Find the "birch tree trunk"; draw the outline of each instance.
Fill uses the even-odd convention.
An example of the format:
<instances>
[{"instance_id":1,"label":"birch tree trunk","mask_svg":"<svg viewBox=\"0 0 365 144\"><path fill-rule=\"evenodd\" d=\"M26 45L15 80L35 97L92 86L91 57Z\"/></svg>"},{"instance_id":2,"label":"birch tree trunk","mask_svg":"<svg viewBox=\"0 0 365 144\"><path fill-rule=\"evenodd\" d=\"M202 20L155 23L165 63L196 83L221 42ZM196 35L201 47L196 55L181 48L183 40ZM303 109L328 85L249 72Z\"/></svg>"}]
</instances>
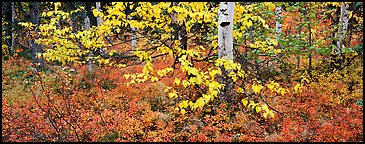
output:
<instances>
[{"instance_id":1,"label":"birch tree trunk","mask_svg":"<svg viewBox=\"0 0 365 144\"><path fill-rule=\"evenodd\" d=\"M96 9L99 13L101 10L101 6L100 2L96 2L95 5L96 5ZM97 26L101 25L101 21L102 22L100 17L99 16L95 19L97 19Z\"/></svg>"},{"instance_id":2,"label":"birch tree trunk","mask_svg":"<svg viewBox=\"0 0 365 144\"><path fill-rule=\"evenodd\" d=\"M344 38L346 37L346 33L348 25L349 17L349 5L344 3L345 2L341 2L340 11L340 13L338 25L339 26L338 31L335 35L335 36L338 40L337 41L337 52L339 53L339 57L341 54L341 48L344 48L343 45Z\"/></svg>"},{"instance_id":3,"label":"birch tree trunk","mask_svg":"<svg viewBox=\"0 0 365 144\"><path fill-rule=\"evenodd\" d=\"M15 2L12 2L11 8L12 10L12 15L11 13L12 17L11 19L12 23L11 36L11 48L14 49L15 47L15 34L14 36L15 33L14 32L15 28L14 30L15 20Z\"/></svg>"},{"instance_id":4,"label":"birch tree trunk","mask_svg":"<svg viewBox=\"0 0 365 144\"><path fill-rule=\"evenodd\" d=\"M88 17L90 22L90 26L95 26L97 25L96 16L95 18L92 12L92 8L94 5L95 7L94 2L86 2L86 4L85 8L87 13L86 14Z\"/></svg>"},{"instance_id":5,"label":"birch tree trunk","mask_svg":"<svg viewBox=\"0 0 365 144\"><path fill-rule=\"evenodd\" d=\"M276 6L275 8L276 18L276 39L278 43L278 47L281 48L282 48L281 42L280 42L282 31L282 8L280 6ZM275 57L275 63L279 62L278 61L278 54L276 54ZM273 68L271 67L272 65L270 64L270 68Z\"/></svg>"},{"instance_id":6,"label":"birch tree trunk","mask_svg":"<svg viewBox=\"0 0 365 144\"><path fill-rule=\"evenodd\" d=\"M343 4L342 6L341 4L341 9L344 9L340 11L343 12L343 20L341 39L343 41L345 41L347 31L348 27L349 19L349 5L347 4ZM344 46L345 42L342 42L342 46Z\"/></svg>"},{"instance_id":7,"label":"birch tree trunk","mask_svg":"<svg viewBox=\"0 0 365 144\"><path fill-rule=\"evenodd\" d=\"M234 7L234 2L220 2L218 13L219 18L218 19L218 58L226 59L228 60L232 60L233 62L233 32L232 34L233 28ZM219 66L221 67L223 76L227 76L225 77L221 77L220 80L222 82L226 82L226 86L224 90L222 90L219 94L219 98L223 100L223 96L227 94L227 92L231 91L232 89L232 80L227 77L230 71L226 71L223 66ZM231 98L229 101L232 100Z\"/></svg>"},{"instance_id":8,"label":"birch tree trunk","mask_svg":"<svg viewBox=\"0 0 365 144\"><path fill-rule=\"evenodd\" d=\"M276 39L278 42L281 37L282 29L281 19L282 21L282 8L280 6L276 6L275 10L276 16Z\"/></svg>"},{"instance_id":9,"label":"birch tree trunk","mask_svg":"<svg viewBox=\"0 0 365 144\"><path fill-rule=\"evenodd\" d=\"M88 63L89 67L89 71L92 75L94 71L93 62L93 53L91 50L88 55L89 58ZM90 30L90 20L88 16L86 16L84 21L85 25L85 29L88 30Z\"/></svg>"},{"instance_id":10,"label":"birch tree trunk","mask_svg":"<svg viewBox=\"0 0 365 144\"><path fill-rule=\"evenodd\" d=\"M91 10L93 5L94 5L94 2L86 2L86 16L84 21L85 25L85 29L88 30L90 30L91 25L94 25L94 27L97 23L96 19L93 14ZM93 51L90 48L90 51L88 55L89 60L88 61L89 68L89 72L92 76L94 73L94 66L93 64L94 58L93 54L94 55ZM91 36L86 36L89 37Z\"/></svg>"},{"instance_id":11,"label":"birch tree trunk","mask_svg":"<svg viewBox=\"0 0 365 144\"><path fill-rule=\"evenodd\" d=\"M34 63L40 65L36 68L39 69L43 69L43 60L38 58L37 55L38 52L42 52L42 46L35 43L35 41L37 38L36 36L34 39L30 40L30 42L32 49L32 58ZM31 21L34 25L39 25L40 23L40 10L39 8L40 2L29 2L30 13L30 17ZM39 31L39 29L36 29L36 33L40 32Z\"/></svg>"},{"instance_id":12,"label":"birch tree trunk","mask_svg":"<svg viewBox=\"0 0 365 144\"><path fill-rule=\"evenodd\" d=\"M100 54L103 56L107 55L106 54L104 47L104 43L103 42L101 49L100 50ZM101 10L101 6L100 2L96 2L95 5L96 3L96 8L99 13ZM98 16L96 19L97 26L100 26L102 22L101 18ZM104 35L101 36L104 38Z\"/></svg>"},{"instance_id":13,"label":"birch tree trunk","mask_svg":"<svg viewBox=\"0 0 365 144\"><path fill-rule=\"evenodd\" d=\"M131 27L133 26L129 27L131 28L131 34L132 34L131 38L132 40L131 39L132 48L135 49L137 44L136 37L136 31L135 27ZM130 20L134 19L132 18L134 17L130 17Z\"/></svg>"}]
</instances>

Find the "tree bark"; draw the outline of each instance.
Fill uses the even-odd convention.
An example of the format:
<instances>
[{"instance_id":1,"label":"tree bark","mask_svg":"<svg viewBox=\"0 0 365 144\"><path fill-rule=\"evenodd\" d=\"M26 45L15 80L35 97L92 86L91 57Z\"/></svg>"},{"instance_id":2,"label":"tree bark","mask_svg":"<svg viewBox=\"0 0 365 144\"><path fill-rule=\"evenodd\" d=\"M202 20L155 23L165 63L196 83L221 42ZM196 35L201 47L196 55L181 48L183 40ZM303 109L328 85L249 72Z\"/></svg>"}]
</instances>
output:
<instances>
[{"instance_id":1,"label":"tree bark","mask_svg":"<svg viewBox=\"0 0 365 144\"><path fill-rule=\"evenodd\" d=\"M11 13L12 17L11 19L12 21L11 37L11 48L14 49L15 49L15 37L14 33L15 34L14 32L15 28L14 30L15 22L15 14L16 16L15 11L15 2L12 2L11 8L12 10L12 15ZM10 51L10 54L12 54L12 51Z\"/></svg>"},{"instance_id":2,"label":"tree bark","mask_svg":"<svg viewBox=\"0 0 365 144\"><path fill-rule=\"evenodd\" d=\"M280 6L276 6L275 10L276 16L276 39L278 42L281 37L282 29L281 19L282 21L282 8Z\"/></svg>"},{"instance_id":3,"label":"tree bark","mask_svg":"<svg viewBox=\"0 0 365 144\"><path fill-rule=\"evenodd\" d=\"M175 27L176 27L175 34L175 39L178 39L180 42L180 47L185 50L187 49L187 33L185 23L185 22L184 20L180 26L179 22L177 20L176 12L173 12L171 15L171 17ZM173 6L177 6L178 4L178 2L172 2Z\"/></svg>"},{"instance_id":4,"label":"tree bark","mask_svg":"<svg viewBox=\"0 0 365 144\"><path fill-rule=\"evenodd\" d=\"M218 13L219 18L218 19L218 58L227 59L227 60L231 60L233 61L233 32L233 27L234 7L234 2L220 2ZM220 80L221 83L226 82L226 86L219 94L219 99L223 99L223 98L227 93L228 92L232 90L232 80L228 78L228 75L230 71L225 70L223 66L220 66L222 70L222 73L224 77L221 77ZM229 101L233 100L234 96L230 98Z\"/></svg>"},{"instance_id":5,"label":"tree bark","mask_svg":"<svg viewBox=\"0 0 365 144\"><path fill-rule=\"evenodd\" d=\"M342 31L341 40L344 41L345 41L347 31L348 27L349 19L349 5L347 4L343 4L342 6L341 4L341 9L344 9L342 10L344 11L341 10L342 13L343 11L343 19ZM343 45L345 44L343 41Z\"/></svg>"},{"instance_id":6,"label":"tree bark","mask_svg":"<svg viewBox=\"0 0 365 144\"><path fill-rule=\"evenodd\" d=\"M131 27L133 26L129 27L131 28L131 32L132 36L131 35L132 42L131 40L132 48L135 49L137 44L136 37L136 31L135 27ZM132 18L134 17L130 17L130 20L134 19Z\"/></svg>"},{"instance_id":7,"label":"tree bark","mask_svg":"<svg viewBox=\"0 0 365 144\"><path fill-rule=\"evenodd\" d=\"M12 24L13 26L12 19L12 3L10 2L3 2L3 9L4 13L3 14L5 17L4 21L7 23L5 29L5 42L8 48L8 51L9 55L12 55L12 36L13 38L12 31L13 28Z\"/></svg>"},{"instance_id":8,"label":"tree bark","mask_svg":"<svg viewBox=\"0 0 365 144\"><path fill-rule=\"evenodd\" d=\"M351 43L353 31L354 26L353 25L354 21L354 17L352 15L351 19L349 16L349 30L348 28L349 33L348 36L347 47L351 47ZM350 10L354 12L352 13L355 13L355 4L357 3L352 3L351 6L351 10L349 7L349 12Z\"/></svg>"},{"instance_id":9,"label":"tree bark","mask_svg":"<svg viewBox=\"0 0 365 144\"><path fill-rule=\"evenodd\" d=\"M106 52L104 48L104 44L103 44L100 50L100 54L103 56L107 55L106 54ZM97 11L100 12L101 10L101 3L99 2L97 2L95 3ZM102 22L101 18L99 16L95 18L97 19L96 20L97 26L100 26ZM102 35L100 36L104 38L104 35Z\"/></svg>"},{"instance_id":10,"label":"tree bark","mask_svg":"<svg viewBox=\"0 0 365 144\"><path fill-rule=\"evenodd\" d=\"M280 6L276 6L275 8L276 18L276 41L278 42L278 46L281 50L282 46L280 40L281 39L282 29L282 8ZM278 54L276 54L275 57L275 63L279 62L278 61Z\"/></svg>"},{"instance_id":11,"label":"tree bark","mask_svg":"<svg viewBox=\"0 0 365 144\"><path fill-rule=\"evenodd\" d=\"M341 2L340 10L340 14L338 23L339 27L338 26L338 31L335 36L338 40L337 41L337 53L338 51L340 57L341 53L341 48L345 48L342 46L344 45L343 42L345 40L347 28L348 27L349 15L348 17L349 10L348 12L349 6L350 5L343 3L345 2Z\"/></svg>"},{"instance_id":12,"label":"tree bark","mask_svg":"<svg viewBox=\"0 0 365 144\"><path fill-rule=\"evenodd\" d=\"M95 18L94 16L91 9L92 9L92 5L93 7L95 3L93 2L86 2L86 16L84 21L85 27L86 30L90 30L91 26L96 26L97 22L96 16ZM92 50L90 48L90 51L88 55L89 59L88 61L89 69L90 74L94 75L94 66L93 64L94 60L94 56L93 56L94 54ZM89 38L88 39L89 41Z\"/></svg>"},{"instance_id":13,"label":"tree bark","mask_svg":"<svg viewBox=\"0 0 365 144\"><path fill-rule=\"evenodd\" d=\"M93 60L93 52L91 49L88 55L89 58L88 63L89 67L89 71L92 75L94 73ZM90 20L88 16L86 16L84 21L85 25L85 28L86 30L90 30Z\"/></svg>"},{"instance_id":14,"label":"tree bark","mask_svg":"<svg viewBox=\"0 0 365 144\"><path fill-rule=\"evenodd\" d=\"M86 7L85 7L87 12L86 14L89 18L90 22L90 26L95 26L97 25L97 21L95 16L93 14L91 10L94 5L95 7L94 3L95 4L94 2L86 2Z\"/></svg>"},{"instance_id":15,"label":"tree bark","mask_svg":"<svg viewBox=\"0 0 365 144\"><path fill-rule=\"evenodd\" d=\"M174 28L173 34L174 36L174 40L179 40L180 44L179 47L184 50L187 50L187 33L185 25L185 21L183 21L181 25L179 23L177 19L177 13L174 11L172 11L170 15L170 19L171 18L173 23L172 24ZM175 60L173 66L174 69L176 64L178 59L179 59L181 55L177 54L174 57ZM178 4L178 2L172 2L172 6L177 6ZM191 79L189 78L193 76L191 75L186 72L188 76L188 79Z\"/></svg>"},{"instance_id":16,"label":"tree bark","mask_svg":"<svg viewBox=\"0 0 365 144\"><path fill-rule=\"evenodd\" d=\"M30 42L32 49L32 58L34 63L40 65L36 68L41 69L43 69L43 59L37 57L37 53L42 52L42 46L35 43L35 41L37 38L37 36L35 36ZM32 24L37 25L41 24L40 23L40 12L41 12L39 7L40 3L41 2L29 2L30 13L30 17ZM36 26L36 33L40 32L39 31L39 30Z\"/></svg>"}]
</instances>

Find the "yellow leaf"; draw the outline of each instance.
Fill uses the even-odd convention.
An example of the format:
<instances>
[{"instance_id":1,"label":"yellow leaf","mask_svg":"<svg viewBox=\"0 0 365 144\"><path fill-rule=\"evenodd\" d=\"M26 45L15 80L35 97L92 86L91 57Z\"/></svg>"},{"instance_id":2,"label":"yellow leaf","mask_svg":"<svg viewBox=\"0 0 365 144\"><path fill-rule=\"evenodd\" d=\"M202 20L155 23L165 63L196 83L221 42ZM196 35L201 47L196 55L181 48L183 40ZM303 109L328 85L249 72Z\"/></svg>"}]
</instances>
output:
<instances>
[{"instance_id":1,"label":"yellow leaf","mask_svg":"<svg viewBox=\"0 0 365 144\"><path fill-rule=\"evenodd\" d=\"M176 83L178 86L180 83L180 79L179 78L175 78L174 83Z\"/></svg>"},{"instance_id":2,"label":"yellow leaf","mask_svg":"<svg viewBox=\"0 0 365 144\"><path fill-rule=\"evenodd\" d=\"M264 103L261 107L262 110L269 111L268 106L265 104Z\"/></svg>"},{"instance_id":3,"label":"yellow leaf","mask_svg":"<svg viewBox=\"0 0 365 144\"><path fill-rule=\"evenodd\" d=\"M190 85L191 84L187 81L185 80L184 79L182 83L184 87L186 87Z\"/></svg>"},{"instance_id":4,"label":"yellow leaf","mask_svg":"<svg viewBox=\"0 0 365 144\"><path fill-rule=\"evenodd\" d=\"M122 68L126 67L126 65L124 64L118 64L117 67Z\"/></svg>"},{"instance_id":5,"label":"yellow leaf","mask_svg":"<svg viewBox=\"0 0 365 144\"><path fill-rule=\"evenodd\" d=\"M285 89L281 88L278 89L278 90L281 95L284 96L285 92Z\"/></svg>"},{"instance_id":6,"label":"yellow leaf","mask_svg":"<svg viewBox=\"0 0 365 144\"><path fill-rule=\"evenodd\" d=\"M181 109L181 113L183 116L186 112L185 109Z\"/></svg>"},{"instance_id":7,"label":"yellow leaf","mask_svg":"<svg viewBox=\"0 0 365 144\"><path fill-rule=\"evenodd\" d=\"M276 54L277 54L281 52L281 50L280 49L276 49L273 51L275 55Z\"/></svg>"},{"instance_id":8,"label":"yellow leaf","mask_svg":"<svg viewBox=\"0 0 365 144\"><path fill-rule=\"evenodd\" d=\"M272 110L270 110L269 115L273 118L274 118L274 114Z\"/></svg>"},{"instance_id":9,"label":"yellow leaf","mask_svg":"<svg viewBox=\"0 0 365 144\"><path fill-rule=\"evenodd\" d=\"M250 19L247 24L247 26L248 28L252 26L252 21Z\"/></svg>"},{"instance_id":10,"label":"yellow leaf","mask_svg":"<svg viewBox=\"0 0 365 144\"><path fill-rule=\"evenodd\" d=\"M164 91L166 94L169 90L170 89L173 87L166 87L168 88L164 89Z\"/></svg>"},{"instance_id":11,"label":"yellow leaf","mask_svg":"<svg viewBox=\"0 0 365 144\"><path fill-rule=\"evenodd\" d=\"M188 70L190 71L188 72L194 75L198 75L199 70L195 68L189 68Z\"/></svg>"},{"instance_id":12,"label":"yellow leaf","mask_svg":"<svg viewBox=\"0 0 365 144\"><path fill-rule=\"evenodd\" d=\"M118 27L115 29L117 33L119 33L121 29Z\"/></svg>"},{"instance_id":13,"label":"yellow leaf","mask_svg":"<svg viewBox=\"0 0 365 144\"><path fill-rule=\"evenodd\" d=\"M167 95L171 98L175 97L174 96L174 93L170 93Z\"/></svg>"},{"instance_id":14,"label":"yellow leaf","mask_svg":"<svg viewBox=\"0 0 365 144\"><path fill-rule=\"evenodd\" d=\"M202 97L207 100L209 101L211 99L210 95L204 94L202 94Z\"/></svg>"},{"instance_id":15,"label":"yellow leaf","mask_svg":"<svg viewBox=\"0 0 365 144\"><path fill-rule=\"evenodd\" d=\"M263 87L264 86L260 85L253 84L252 87L253 91L257 94L261 92L260 91Z\"/></svg>"},{"instance_id":16,"label":"yellow leaf","mask_svg":"<svg viewBox=\"0 0 365 144\"><path fill-rule=\"evenodd\" d=\"M128 74L124 74L124 77L127 79L129 79L130 75Z\"/></svg>"},{"instance_id":17,"label":"yellow leaf","mask_svg":"<svg viewBox=\"0 0 365 144\"><path fill-rule=\"evenodd\" d=\"M238 88L237 91L239 93L243 93L245 91L241 88Z\"/></svg>"},{"instance_id":18,"label":"yellow leaf","mask_svg":"<svg viewBox=\"0 0 365 144\"><path fill-rule=\"evenodd\" d=\"M268 113L265 113L263 114L264 118L267 118Z\"/></svg>"},{"instance_id":19,"label":"yellow leaf","mask_svg":"<svg viewBox=\"0 0 365 144\"><path fill-rule=\"evenodd\" d=\"M151 82L157 82L158 81L158 77L151 77Z\"/></svg>"},{"instance_id":20,"label":"yellow leaf","mask_svg":"<svg viewBox=\"0 0 365 144\"><path fill-rule=\"evenodd\" d=\"M256 109L257 114L258 113L262 110L260 106L256 106L255 111Z\"/></svg>"},{"instance_id":21,"label":"yellow leaf","mask_svg":"<svg viewBox=\"0 0 365 144\"><path fill-rule=\"evenodd\" d=\"M131 80L130 83L130 84L134 84L135 82L135 80Z\"/></svg>"},{"instance_id":22,"label":"yellow leaf","mask_svg":"<svg viewBox=\"0 0 365 144\"><path fill-rule=\"evenodd\" d=\"M205 104L205 102L203 98L199 98L196 102L196 105L199 107L203 107Z\"/></svg>"},{"instance_id":23,"label":"yellow leaf","mask_svg":"<svg viewBox=\"0 0 365 144\"><path fill-rule=\"evenodd\" d=\"M167 95L171 98L175 97L176 99L177 95L175 90L174 90Z\"/></svg>"},{"instance_id":24,"label":"yellow leaf","mask_svg":"<svg viewBox=\"0 0 365 144\"><path fill-rule=\"evenodd\" d=\"M245 107L246 105L247 107L248 102L248 99L246 98L244 99L242 99L241 101Z\"/></svg>"},{"instance_id":25,"label":"yellow leaf","mask_svg":"<svg viewBox=\"0 0 365 144\"><path fill-rule=\"evenodd\" d=\"M249 105L248 103L248 108L251 108L251 106L253 110L254 109L256 105L259 105L257 104L253 101L251 99Z\"/></svg>"},{"instance_id":26,"label":"yellow leaf","mask_svg":"<svg viewBox=\"0 0 365 144\"><path fill-rule=\"evenodd\" d=\"M189 101L189 105L191 108L194 104L192 101Z\"/></svg>"},{"instance_id":27,"label":"yellow leaf","mask_svg":"<svg viewBox=\"0 0 365 144\"><path fill-rule=\"evenodd\" d=\"M300 91L301 87L301 84L299 82L294 88L295 93L296 92Z\"/></svg>"},{"instance_id":28,"label":"yellow leaf","mask_svg":"<svg viewBox=\"0 0 365 144\"><path fill-rule=\"evenodd\" d=\"M183 102L179 103L179 107L182 108L180 109L187 108L188 104L188 100L184 100L186 101L181 101Z\"/></svg>"}]
</instances>

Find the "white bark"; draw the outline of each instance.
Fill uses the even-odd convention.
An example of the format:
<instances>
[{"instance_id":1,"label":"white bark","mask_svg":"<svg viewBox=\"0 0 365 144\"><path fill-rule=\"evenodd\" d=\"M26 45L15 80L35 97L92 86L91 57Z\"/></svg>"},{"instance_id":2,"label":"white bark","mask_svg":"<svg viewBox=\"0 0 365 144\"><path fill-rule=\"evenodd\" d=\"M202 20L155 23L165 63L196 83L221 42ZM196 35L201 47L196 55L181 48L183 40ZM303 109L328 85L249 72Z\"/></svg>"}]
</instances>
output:
<instances>
[{"instance_id":1,"label":"white bark","mask_svg":"<svg viewBox=\"0 0 365 144\"><path fill-rule=\"evenodd\" d=\"M136 37L136 31L135 27L132 27L131 25L131 31L132 37L131 35L132 41L131 40L132 46L132 48L135 49L137 44ZM130 20L134 19L132 18L134 17L130 17Z\"/></svg>"},{"instance_id":2,"label":"white bark","mask_svg":"<svg viewBox=\"0 0 365 144\"><path fill-rule=\"evenodd\" d=\"M234 2L220 2L218 13L218 58L233 60L233 28L234 6ZM218 96L219 100L224 98L230 102L234 99L234 95L230 95L229 93L232 89L233 88L232 83L232 79L229 78L228 75L230 71L225 70L223 66L219 66L222 68L222 73L225 76L221 76L218 81L221 83L225 83L226 85L224 89L225 90L220 91L219 95ZM229 98L226 96L228 95L232 96Z\"/></svg>"},{"instance_id":3,"label":"white bark","mask_svg":"<svg viewBox=\"0 0 365 144\"><path fill-rule=\"evenodd\" d=\"M89 68L89 72L92 73L94 72L93 61L93 53L91 50L88 55L89 59L88 62ZM85 29L88 30L90 30L90 20L88 16L86 16L84 21L85 25ZM88 37L87 40L89 40Z\"/></svg>"},{"instance_id":4,"label":"white bark","mask_svg":"<svg viewBox=\"0 0 365 144\"><path fill-rule=\"evenodd\" d=\"M276 32L277 36L276 34L276 39L279 40L281 36L282 30L282 26L281 22L282 16L282 8L278 6L275 8L276 18Z\"/></svg>"},{"instance_id":5,"label":"white bark","mask_svg":"<svg viewBox=\"0 0 365 144\"><path fill-rule=\"evenodd\" d=\"M12 15L12 20L11 18L13 26L11 32L12 30L11 36L12 34L11 39L12 37L11 42L11 47L14 51L15 38L14 33L14 26L15 20L14 22L15 18L15 2L13 2L11 3Z\"/></svg>"},{"instance_id":6,"label":"white bark","mask_svg":"<svg viewBox=\"0 0 365 144\"><path fill-rule=\"evenodd\" d=\"M101 6L100 2L96 2L96 8L99 13L101 10ZM97 20L97 26L101 25L101 19L98 15Z\"/></svg>"},{"instance_id":7,"label":"white bark","mask_svg":"<svg viewBox=\"0 0 365 144\"><path fill-rule=\"evenodd\" d=\"M337 50L340 54L341 51L339 50L344 47L343 42L345 40L347 28L348 27L349 15L349 5L342 2L341 5L340 11L339 24L338 33L335 34L335 37L338 38L337 43Z\"/></svg>"},{"instance_id":8,"label":"white bark","mask_svg":"<svg viewBox=\"0 0 365 144\"><path fill-rule=\"evenodd\" d=\"M220 2L220 4L218 14L219 18L218 19L218 57L220 58L224 58L228 59L233 60L233 32L232 34L233 29L233 25L234 7L234 2Z\"/></svg>"},{"instance_id":9,"label":"white bark","mask_svg":"<svg viewBox=\"0 0 365 144\"><path fill-rule=\"evenodd\" d=\"M342 32L341 40L344 41L345 41L346 34L348 26L349 18L349 5L347 4L343 4L345 5L341 5L341 9L342 9L344 10L340 12L343 12Z\"/></svg>"},{"instance_id":10,"label":"white bark","mask_svg":"<svg viewBox=\"0 0 365 144\"><path fill-rule=\"evenodd\" d=\"M101 55L104 56L106 55L106 52L104 48L104 44L103 44L100 50ZM96 2L96 8L99 13L101 10L101 6L100 2ZM97 19L97 26L100 26L102 22L101 18L98 16Z\"/></svg>"}]
</instances>

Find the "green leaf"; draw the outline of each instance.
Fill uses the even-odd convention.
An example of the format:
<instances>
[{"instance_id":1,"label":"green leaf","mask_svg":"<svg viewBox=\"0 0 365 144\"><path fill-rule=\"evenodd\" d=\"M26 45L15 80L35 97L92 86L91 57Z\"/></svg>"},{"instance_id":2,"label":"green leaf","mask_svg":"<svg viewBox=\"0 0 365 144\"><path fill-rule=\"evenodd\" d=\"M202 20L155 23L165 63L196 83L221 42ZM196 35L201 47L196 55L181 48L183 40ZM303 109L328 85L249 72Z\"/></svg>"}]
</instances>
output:
<instances>
[{"instance_id":1,"label":"green leaf","mask_svg":"<svg viewBox=\"0 0 365 144\"><path fill-rule=\"evenodd\" d=\"M356 103L357 106L363 106L363 100L357 100Z\"/></svg>"},{"instance_id":2,"label":"green leaf","mask_svg":"<svg viewBox=\"0 0 365 144\"><path fill-rule=\"evenodd\" d=\"M356 8L364 4L362 3L364 2L356 2L354 7Z\"/></svg>"},{"instance_id":3,"label":"green leaf","mask_svg":"<svg viewBox=\"0 0 365 144\"><path fill-rule=\"evenodd\" d=\"M314 50L317 49L315 46L310 46L310 50Z\"/></svg>"},{"instance_id":4,"label":"green leaf","mask_svg":"<svg viewBox=\"0 0 365 144\"><path fill-rule=\"evenodd\" d=\"M325 49L318 49L318 52L322 55L326 55L326 53Z\"/></svg>"},{"instance_id":5,"label":"green leaf","mask_svg":"<svg viewBox=\"0 0 365 144\"><path fill-rule=\"evenodd\" d=\"M318 25L318 21L315 21L314 24L316 27Z\"/></svg>"},{"instance_id":6,"label":"green leaf","mask_svg":"<svg viewBox=\"0 0 365 144\"><path fill-rule=\"evenodd\" d=\"M306 54L309 55L310 53L310 51L307 51Z\"/></svg>"}]
</instances>

